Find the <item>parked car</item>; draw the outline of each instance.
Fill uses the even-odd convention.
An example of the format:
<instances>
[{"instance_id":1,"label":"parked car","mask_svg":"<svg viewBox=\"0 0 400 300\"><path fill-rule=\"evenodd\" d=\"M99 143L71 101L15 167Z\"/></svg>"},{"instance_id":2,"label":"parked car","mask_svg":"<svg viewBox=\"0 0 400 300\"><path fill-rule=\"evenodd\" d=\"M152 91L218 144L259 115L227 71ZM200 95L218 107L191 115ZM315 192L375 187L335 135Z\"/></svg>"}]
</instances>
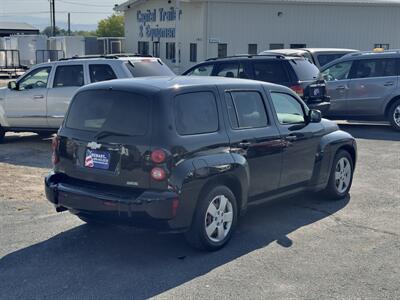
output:
<instances>
[{"instance_id":1,"label":"parked car","mask_svg":"<svg viewBox=\"0 0 400 300\"><path fill-rule=\"evenodd\" d=\"M307 59L299 57L287 57L280 55L250 55L246 56L237 56L218 59L210 59L191 68L182 74L188 76L215 76L237 78L251 79L279 84L289 87L297 93L307 104L311 108L320 110L323 113L329 109L329 99L326 95L325 87L325 83L320 77L318 68Z\"/></svg>"},{"instance_id":2,"label":"parked car","mask_svg":"<svg viewBox=\"0 0 400 300\"><path fill-rule=\"evenodd\" d=\"M69 104L72 97L79 87L90 83L120 78L127 78L149 76L171 76L175 74L158 58L133 56L129 57L109 56L108 57L76 58L41 64L34 67L15 82L10 82L6 88L0 88L0 143L3 139L6 131L18 132L29 131L40 133L56 132L63 120Z\"/></svg>"},{"instance_id":3,"label":"parked car","mask_svg":"<svg viewBox=\"0 0 400 300\"><path fill-rule=\"evenodd\" d=\"M352 49L330 48L301 48L299 49L283 49L269 50L261 52L260 54L279 54L283 55L290 56L304 57L308 59L312 62L320 69L327 64L347 54L351 53L360 52L357 50Z\"/></svg>"},{"instance_id":4,"label":"parked car","mask_svg":"<svg viewBox=\"0 0 400 300\"><path fill-rule=\"evenodd\" d=\"M363 52L347 55L338 60L327 65L322 71L322 75L327 82L327 91L331 99L331 106L327 113L331 118L342 119L371 120L388 120L395 129L400 130L400 87L399 83L400 69L400 51L388 51L378 53L374 52Z\"/></svg>"},{"instance_id":5,"label":"parked car","mask_svg":"<svg viewBox=\"0 0 400 300\"><path fill-rule=\"evenodd\" d=\"M231 237L239 219L248 206L305 191L323 191L328 198L337 199L345 197L350 190L356 159L356 141L351 135L338 129L335 123L321 118L319 111L309 109L301 99L290 89L282 86L247 80L209 77L199 78L184 77L117 80L90 85L80 89L74 97L64 122L53 142L53 155L54 171L45 178L46 197L59 212L67 210L89 223L102 222L119 223L156 228L163 231L184 232L190 244L199 249L216 250L225 245Z\"/></svg>"}]
</instances>

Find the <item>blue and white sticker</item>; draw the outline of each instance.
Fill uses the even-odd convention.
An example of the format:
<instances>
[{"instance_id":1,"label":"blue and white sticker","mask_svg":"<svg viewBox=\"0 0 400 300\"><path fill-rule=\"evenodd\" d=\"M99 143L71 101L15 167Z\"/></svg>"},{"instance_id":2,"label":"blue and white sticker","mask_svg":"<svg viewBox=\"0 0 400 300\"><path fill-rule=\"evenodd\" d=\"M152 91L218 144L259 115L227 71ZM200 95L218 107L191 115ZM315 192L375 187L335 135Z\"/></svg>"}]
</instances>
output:
<instances>
[{"instance_id":1,"label":"blue and white sticker","mask_svg":"<svg viewBox=\"0 0 400 300\"><path fill-rule=\"evenodd\" d=\"M91 168L104 169L106 170L109 169L110 159L110 154L109 152L86 149L85 163L85 167Z\"/></svg>"}]
</instances>

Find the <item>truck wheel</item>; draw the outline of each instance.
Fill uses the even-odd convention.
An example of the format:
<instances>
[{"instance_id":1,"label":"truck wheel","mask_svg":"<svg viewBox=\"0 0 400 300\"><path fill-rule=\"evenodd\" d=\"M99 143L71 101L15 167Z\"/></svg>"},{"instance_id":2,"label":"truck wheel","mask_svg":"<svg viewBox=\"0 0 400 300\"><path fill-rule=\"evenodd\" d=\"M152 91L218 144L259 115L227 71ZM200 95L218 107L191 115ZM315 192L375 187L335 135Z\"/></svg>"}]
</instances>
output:
<instances>
[{"instance_id":1,"label":"truck wheel","mask_svg":"<svg viewBox=\"0 0 400 300\"><path fill-rule=\"evenodd\" d=\"M0 126L0 143L3 143L6 131Z\"/></svg>"},{"instance_id":2,"label":"truck wheel","mask_svg":"<svg viewBox=\"0 0 400 300\"><path fill-rule=\"evenodd\" d=\"M394 102L390 108L389 111L388 119L391 124L391 125L395 130L399 130L400 132L400 100L398 100Z\"/></svg>"},{"instance_id":3,"label":"truck wheel","mask_svg":"<svg viewBox=\"0 0 400 300\"><path fill-rule=\"evenodd\" d=\"M353 176L354 164L351 156L348 152L344 150L340 150L335 156L330 174L329 181L324 193L329 199L336 200L341 199L348 195L350 189L352 184Z\"/></svg>"},{"instance_id":4,"label":"truck wheel","mask_svg":"<svg viewBox=\"0 0 400 300\"><path fill-rule=\"evenodd\" d=\"M225 186L218 186L212 188L201 196L192 222L191 228L185 234L186 239L192 247L202 250L214 251L220 249L228 243L236 227L238 215L237 208L237 204L235 196L230 189Z\"/></svg>"}]
</instances>

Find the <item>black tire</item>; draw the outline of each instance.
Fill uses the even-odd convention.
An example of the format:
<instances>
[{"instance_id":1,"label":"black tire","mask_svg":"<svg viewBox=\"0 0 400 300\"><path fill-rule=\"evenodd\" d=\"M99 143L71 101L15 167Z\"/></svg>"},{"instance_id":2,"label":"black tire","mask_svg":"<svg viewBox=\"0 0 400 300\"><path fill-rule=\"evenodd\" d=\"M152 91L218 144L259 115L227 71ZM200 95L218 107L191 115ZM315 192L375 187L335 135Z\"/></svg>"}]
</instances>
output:
<instances>
[{"instance_id":1,"label":"black tire","mask_svg":"<svg viewBox=\"0 0 400 300\"><path fill-rule=\"evenodd\" d=\"M37 132L38 136L42 139L49 138L54 134L50 132Z\"/></svg>"},{"instance_id":2,"label":"black tire","mask_svg":"<svg viewBox=\"0 0 400 300\"><path fill-rule=\"evenodd\" d=\"M228 243L232 236L232 235L236 228L238 216L238 211L236 198L232 191L227 186L216 186L211 188L201 194L192 222L192 224L188 232L185 233L185 237L188 243L193 247L200 250L216 251L222 248ZM214 241L206 234L206 217L210 217L207 211L212 202L216 200L220 196L224 196L229 200L227 205L232 211L232 222L225 237L220 241ZM227 224L222 221L222 226L226 229ZM218 233L218 228L216 228L216 233ZM223 218L223 214L219 217Z\"/></svg>"},{"instance_id":3,"label":"black tire","mask_svg":"<svg viewBox=\"0 0 400 300\"><path fill-rule=\"evenodd\" d=\"M0 144L4 142L4 139L6 131L0 126Z\"/></svg>"},{"instance_id":4,"label":"black tire","mask_svg":"<svg viewBox=\"0 0 400 300\"><path fill-rule=\"evenodd\" d=\"M393 128L396 130L400 131L400 99L399 99L392 104L389 110L388 116L388 120ZM397 119L397 123L396 121Z\"/></svg>"},{"instance_id":5,"label":"black tire","mask_svg":"<svg viewBox=\"0 0 400 300\"><path fill-rule=\"evenodd\" d=\"M330 173L328 184L323 193L326 197L332 200L338 200L347 197L351 187L353 179L354 167L354 163L352 158L349 152L344 150L341 150L336 153L332 166ZM336 178L336 173L338 166L338 164L341 159L347 160L350 165L351 174L350 175L349 182L346 188L342 190L337 186L341 180Z\"/></svg>"}]
</instances>

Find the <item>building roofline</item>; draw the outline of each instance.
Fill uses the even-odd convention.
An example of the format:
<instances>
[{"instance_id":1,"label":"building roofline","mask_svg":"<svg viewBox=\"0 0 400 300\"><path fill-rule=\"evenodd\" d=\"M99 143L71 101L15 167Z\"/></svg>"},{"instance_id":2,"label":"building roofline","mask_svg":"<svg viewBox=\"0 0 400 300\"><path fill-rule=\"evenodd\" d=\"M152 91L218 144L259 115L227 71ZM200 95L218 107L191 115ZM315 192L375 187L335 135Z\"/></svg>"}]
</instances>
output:
<instances>
[{"instance_id":1,"label":"building roofline","mask_svg":"<svg viewBox=\"0 0 400 300\"><path fill-rule=\"evenodd\" d=\"M400 0L382 0L378 1L374 0L181 0L181 2L221 2L254 3L277 4L313 4L336 5L348 5L381 6L400 6ZM152 0L129 0L119 5L115 6L114 10L122 12L130 8Z\"/></svg>"}]
</instances>

